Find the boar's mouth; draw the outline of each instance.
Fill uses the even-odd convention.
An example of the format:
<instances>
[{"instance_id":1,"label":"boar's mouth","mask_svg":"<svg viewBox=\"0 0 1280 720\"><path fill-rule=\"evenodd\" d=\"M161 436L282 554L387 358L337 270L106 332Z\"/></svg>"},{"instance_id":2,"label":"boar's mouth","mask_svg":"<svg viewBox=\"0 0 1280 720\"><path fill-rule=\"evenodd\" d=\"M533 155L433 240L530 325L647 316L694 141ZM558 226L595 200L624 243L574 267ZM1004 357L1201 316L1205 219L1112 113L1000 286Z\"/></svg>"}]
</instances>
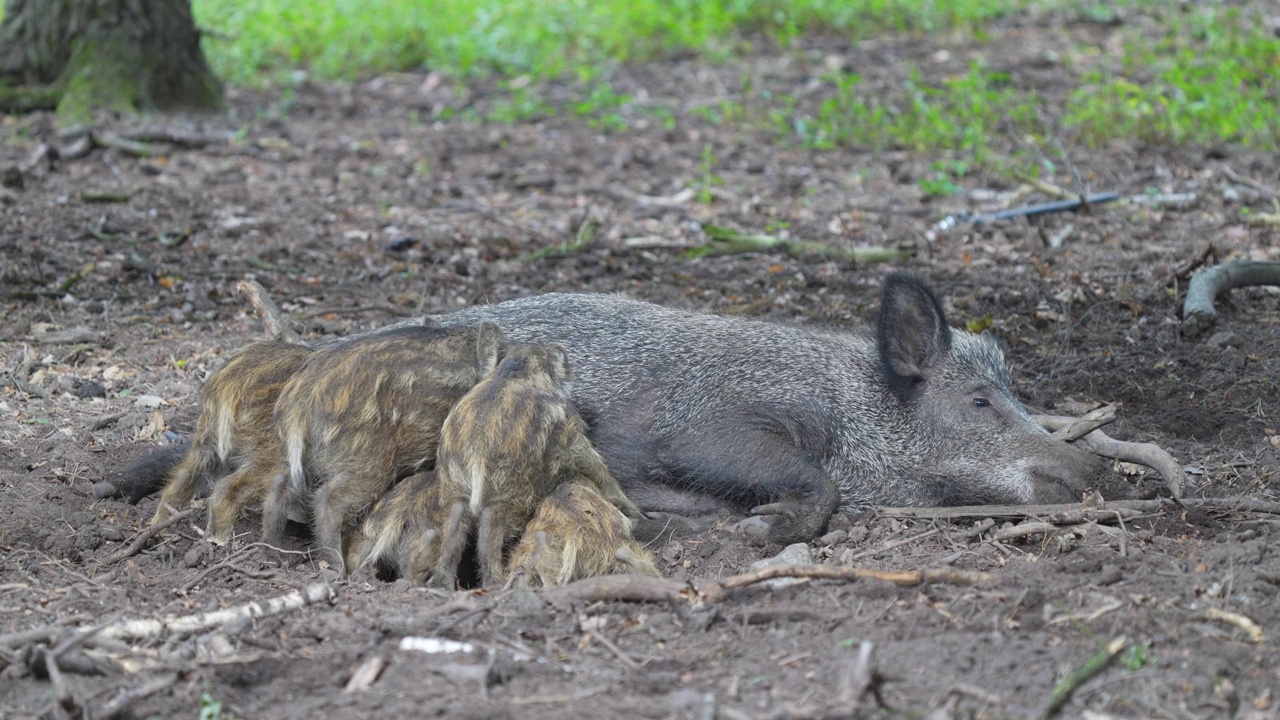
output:
<instances>
[{"instance_id":1,"label":"boar's mouth","mask_svg":"<svg viewBox=\"0 0 1280 720\"><path fill-rule=\"evenodd\" d=\"M927 501L931 501L933 506L941 507L979 505L1025 504L1026 499L996 487L974 485L972 481L947 476L931 475L923 478L924 496Z\"/></svg>"}]
</instances>

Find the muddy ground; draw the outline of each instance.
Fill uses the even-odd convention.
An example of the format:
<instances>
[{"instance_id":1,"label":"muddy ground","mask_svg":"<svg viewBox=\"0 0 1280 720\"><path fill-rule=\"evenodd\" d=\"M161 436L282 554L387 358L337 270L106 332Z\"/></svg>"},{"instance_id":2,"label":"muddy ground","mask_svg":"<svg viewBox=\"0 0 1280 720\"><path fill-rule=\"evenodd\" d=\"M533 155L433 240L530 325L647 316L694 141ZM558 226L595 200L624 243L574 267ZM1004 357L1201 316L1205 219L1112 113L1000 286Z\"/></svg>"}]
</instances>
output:
<instances>
[{"instance_id":1,"label":"muddy ground","mask_svg":"<svg viewBox=\"0 0 1280 720\"><path fill-rule=\"evenodd\" d=\"M716 124L696 108L735 98L743 78L814 104L811 79L841 64L888 88L914 65L936 80L980 55L1051 100L1069 89L1066 67L1043 52L1114 47L1119 26L1076 24L1012 17L981 45L960 37L846 43L823 38L713 66L680 56L616 71L613 88L636 97L622 132L586 117L479 122L500 97L481 83L465 90L427 74L386 77L358 84L231 92L229 112L206 129L234 131L231 141L138 158L111 149L8 173L0 197L0 365L0 633L205 612L282 595L334 576L304 556L283 564L258 552L256 514L244 517L236 546L216 549L201 538L203 520L195 516L135 555L113 559L154 513L155 501L94 500L89 487L176 434L190 433L202 381L230 351L261 335L261 324L233 293L238 279L258 279L307 337L346 334L412 315L552 290L619 292L683 308L749 314L790 323L853 324L873 318L883 267L770 254L686 259L679 248L700 243L703 221L850 247L914 242L918 256L895 264L930 279L956 326L991 315L992 329L1007 342L1018 394L1033 408L1073 414L1103 402L1121 407L1112 436L1161 444L1189 469L1187 496L1274 499L1280 487L1280 294L1269 288L1234 292L1211 339L1185 340L1178 331L1186 268L1212 245L1218 258L1280 259L1278 231L1246 223L1242 210L1271 211L1267 191L1231 180L1226 170L1280 188L1276 157L1225 146L1202 151L1116 144L1091 149L1064 142L1071 164L1049 178L1074 189L1196 194L1189 207L1097 206L1090 212L933 232L945 214L1041 200L1001 196L1014 188L1000 177L970 174L955 197L927 198L919 186L931 160L901 151L810 150L745 122ZM395 581L335 582L336 598L273 617L114 647L131 672L64 675L71 704L99 714L124 691L154 683L162 690L126 705L125 717L191 717L220 703L221 717L820 717L827 707L850 709L846 677L862 642L872 642L880 699L859 693L860 715L1031 717L1044 710L1054 686L1116 637L1128 642L1115 662L1075 692L1065 716L1187 718L1274 715L1280 678L1277 523L1269 514L1195 510L1158 512L1115 528L1087 524L1000 543L971 523L838 515L828 535L810 546L816 561L891 570L947 566L995 575L980 587L829 581L740 590L712 607L690 611L683 603L552 602L530 593L448 596ZM715 529L653 547L664 573L700 583L731 575L780 550L734 535L729 517ZM0 718L60 714L34 643L6 637L0 646ZM48 115L4 118L0 167L20 167L40 142L58 142ZM1163 492L1155 473L1117 467L1112 493L1150 497ZM406 636L473 642L475 651L446 655L398 649ZM343 692L354 670L375 657L387 666L369 690ZM530 256L574 237L587 219L600 224L584 246ZM670 197L687 188L712 191L678 203L648 203L636 195ZM1212 616L1214 608L1252 619L1263 635ZM1045 243L1071 223L1075 228L1056 250ZM475 110L436 121L447 106Z\"/></svg>"}]
</instances>

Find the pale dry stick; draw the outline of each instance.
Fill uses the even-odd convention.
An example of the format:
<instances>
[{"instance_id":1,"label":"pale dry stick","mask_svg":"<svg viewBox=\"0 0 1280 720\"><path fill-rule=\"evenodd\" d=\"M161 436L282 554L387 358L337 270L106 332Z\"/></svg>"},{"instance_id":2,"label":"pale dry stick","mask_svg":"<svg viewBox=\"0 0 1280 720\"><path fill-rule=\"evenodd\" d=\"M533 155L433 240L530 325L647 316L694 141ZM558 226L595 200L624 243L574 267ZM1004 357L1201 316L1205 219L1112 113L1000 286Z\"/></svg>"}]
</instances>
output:
<instances>
[{"instance_id":1,"label":"pale dry stick","mask_svg":"<svg viewBox=\"0 0 1280 720\"><path fill-rule=\"evenodd\" d=\"M236 292L248 302L263 322L267 339L276 339L293 344L302 344L300 337L291 328L281 312L268 295L266 290L258 282L251 280L242 280L236 284Z\"/></svg>"},{"instance_id":2,"label":"pale dry stick","mask_svg":"<svg viewBox=\"0 0 1280 720\"><path fill-rule=\"evenodd\" d=\"M1108 405L1089 412L1077 419L1069 425L1061 428L1051 433L1052 437L1068 442L1073 442L1089 433L1113 422L1117 419L1117 409L1115 405Z\"/></svg>"},{"instance_id":3,"label":"pale dry stick","mask_svg":"<svg viewBox=\"0 0 1280 720\"><path fill-rule=\"evenodd\" d=\"M1225 622L1235 626L1247 634L1250 643L1259 644L1265 639L1262 629L1251 619L1241 614L1222 610L1214 607L1209 607L1201 615L1205 618Z\"/></svg>"},{"instance_id":4,"label":"pale dry stick","mask_svg":"<svg viewBox=\"0 0 1280 720\"><path fill-rule=\"evenodd\" d=\"M1082 193L1076 193L1062 188L1025 172L1015 172L1015 176L1024 183L1038 191L1046 195L1065 200L1075 200L1082 197Z\"/></svg>"},{"instance_id":5,"label":"pale dry stick","mask_svg":"<svg viewBox=\"0 0 1280 720\"><path fill-rule=\"evenodd\" d=\"M1047 522L1033 521L1028 521L1012 527L1004 528L998 530L994 533L993 538L998 541L1002 541L1024 537L1031 535L1042 534L1047 535L1058 529L1056 525Z\"/></svg>"},{"instance_id":6,"label":"pale dry stick","mask_svg":"<svg viewBox=\"0 0 1280 720\"><path fill-rule=\"evenodd\" d=\"M541 696L531 696L509 699L508 704L515 705L556 704L568 703L586 699L603 693L607 691L608 687L600 687L584 690L577 693L565 695Z\"/></svg>"},{"instance_id":7,"label":"pale dry stick","mask_svg":"<svg viewBox=\"0 0 1280 720\"><path fill-rule=\"evenodd\" d=\"M240 619L266 617L297 609L324 601L332 601L337 597L333 587L326 583L316 583L299 590L261 602L255 601L230 608L193 615L167 617L159 619L130 620L118 622L103 628L99 634L103 637L118 639L154 639L167 633L182 635L221 626Z\"/></svg>"},{"instance_id":8,"label":"pale dry stick","mask_svg":"<svg viewBox=\"0 0 1280 720\"><path fill-rule=\"evenodd\" d=\"M934 528L914 536L889 543L876 548L869 549L853 555L848 562L852 562L869 557L926 539L941 532L941 528Z\"/></svg>"},{"instance_id":9,"label":"pale dry stick","mask_svg":"<svg viewBox=\"0 0 1280 720\"><path fill-rule=\"evenodd\" d=\"M101 562L105 565L117 563L136 554L155 536L166 529L190 517L196 513L199 508L191 508L171 516L162 522L151 526L140 532L129 545Z\"/></svg>"},{"instance_id":10,"label":"pale dry stick","mask_svg":"<svg viewBox=\"0 0 1280 720\"><path fill-rule=\"evenodd\" d=\"M348 693L361 691L369 689L378 678L387 665L386 659L375 654L366 659L354 672L345 686L343 692Z\"/></svg>"},{"instance_id":11,"label":"pale dry stick","mask_svg":"<svg viewBox=\"0 0 1280 720\"><path fill-rule=\"evenodd\" d=\"M1116 440L1096 429L1078 440L1092 453L1105 457L1139 464L1155 469L1163 478L1173 498L1181 498L1185 487L1185 472L1182 467L1168 452L1156 445L1149 443L1139 443ZM1076 422L1076 418L1063 416L1037 415L1032 419L1049 431L1053 432Z\"/></svg>"}]
</instances>

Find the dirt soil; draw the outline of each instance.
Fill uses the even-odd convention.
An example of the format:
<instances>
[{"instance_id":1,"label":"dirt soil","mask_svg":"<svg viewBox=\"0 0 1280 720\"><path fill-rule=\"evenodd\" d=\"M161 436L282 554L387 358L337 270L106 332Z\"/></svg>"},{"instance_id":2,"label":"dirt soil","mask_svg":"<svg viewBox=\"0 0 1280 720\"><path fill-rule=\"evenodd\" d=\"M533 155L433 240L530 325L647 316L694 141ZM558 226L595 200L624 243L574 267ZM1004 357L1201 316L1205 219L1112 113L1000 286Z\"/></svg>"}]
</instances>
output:
<instances>
[{"instance_id":1,"label":"dirt soil","mask_svg":"<svg viewBox=\"0 0 1280 720\"><path fill-rule=\"evenodd\" d=\"M460 88L429 74L384 77L356 84L231 93L229 113L207 129L235 131L231 141L139 158L112 149L5 173L0 210L0 598L0 717L103 715L118 700L124 717L193 717L203 709L224 718L523 717L786 718L884 715L1015 718L1039 715L1057 684L1118 637L1127 642L1114 662L1078 687L1062 712L1069 717L1274 717L1280 680L1280 557L1276 517L1244 511L1168 510L1116 525L1081 524L1004 542L957 522L840 516L811 548L815 561L882 569L945 567L992 573L991 584L902 587L881 581L815 581L740 590L703 609L685 603L551 602L539 593L444 593L375 578L346 583L302 554L281 562L255 546L257 514L243 517L233 547L207 544L199 512L128 558L115 557L148 522L157 501L96 500L89 487L192 427L202 382L230 351L262 335L262 324L233 292L240 278L259 280L306 337L347 334L415 315L555 290L619 292L674 306L796 323L855 324L873 319L883 267L765 253L688 260L680 248L701 243L703 221L853 247L914 242L916 259L892 265L925 276L941 293L953 325L990 318L1014 365L1016 390L1030 407L1068 414L1115 402L1121 414L1110 435L1163 445L1189 470L1187 496L1274 500L1280 488L1280 293L1269 287L1232 292L1212 336L1190 341L1178 333L1187 268L1205 253L1280 261L1280 234L1244 218L1273 209L1268 191L1230 180L1227 170L1280 188L1276 156L1229 148L1067 147L1054 182L1077 189L1196 194L1187 208L1114 203L1086 211L937 231L944 215L1030 202L998 177L966 176L961 196L929 199L919 187L930 160L904 152L812 151L741 122L712 123L694 109L735 98L743 80L814 103L811 80L834 66L854 67L872 87L894 87L914 65L934 79L961 72L979 54L1050 100L1069 90L1063 65L1038 59L1116 43L1118 27L1010 18L981 43L955 38L845 43L826 38L713 66L682 56L616 71L614 89L637 97L620 132L576 116L507 123L432 119L447 105L486 113L499 100L491 87ZM321 581L333 583L335 598L268 618L63 652L63 678L70 713L61 711L38 648L76 635L69 629L114 620L195 614L273 598ZM713 529L652 547L665 574L702 583L738 573L782 549L750 543L726 519ZM0 168L21 167L41 142L58 143L49 115L4 118ZM1117 465L1115 492L1157 497L1164 484L1151 470ZM850 677L861 643L870 642L880 702ZM474 650L442 654L400 649L406 636L471 642ZM386 666L368 690L343 691L354 670L376 657ZM562 246L590 219L600 224L583 247ZM690 189L685 202L646 202ZM1046 243L1070 224L1060 249ZM52 626L57 633L7 635Z\"/></svg>"}]
</instances>

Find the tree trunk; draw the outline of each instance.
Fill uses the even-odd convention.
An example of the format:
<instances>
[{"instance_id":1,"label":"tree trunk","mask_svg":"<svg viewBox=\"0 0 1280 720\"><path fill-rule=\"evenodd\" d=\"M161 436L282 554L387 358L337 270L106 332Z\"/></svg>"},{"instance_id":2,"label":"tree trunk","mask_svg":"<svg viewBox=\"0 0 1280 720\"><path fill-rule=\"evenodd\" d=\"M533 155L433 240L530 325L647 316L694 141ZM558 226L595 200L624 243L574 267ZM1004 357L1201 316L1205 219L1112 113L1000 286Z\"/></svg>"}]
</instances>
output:
<instances>
[{"instance_id":1,"label":"tree trunk","mask_svg":"<svg viewBox=\"0 0 1280 720\"><path fill-rule=\"evenodd\" d=\"M0 27L0 109L22 110L56 105L60 125L91 123L95 109L129 113L148 110L215 110L222 107L222 88L205 62L190 9L190 0L6 0L4 17Z\"/></svg>"}]
</instances>

